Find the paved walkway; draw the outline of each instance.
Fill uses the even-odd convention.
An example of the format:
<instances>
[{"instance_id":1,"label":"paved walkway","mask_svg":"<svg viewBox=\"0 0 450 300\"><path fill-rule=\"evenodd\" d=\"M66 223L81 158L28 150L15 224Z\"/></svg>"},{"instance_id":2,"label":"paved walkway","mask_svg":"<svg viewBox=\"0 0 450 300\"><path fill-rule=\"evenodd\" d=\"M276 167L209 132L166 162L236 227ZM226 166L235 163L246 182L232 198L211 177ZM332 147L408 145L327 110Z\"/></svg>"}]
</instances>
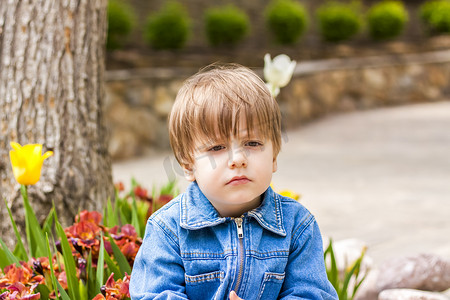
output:
<instances>
[{"instance_id":1,"label":"paved walkway","mask_svg":"<svg viewBox=\"0 0 450 300\"><path fill-rule=\"evenodd\" d=\"M368 253L377 264L388 258L425 252L430 252L450 258L450 101L379 109L364 112L348 113L331 116L285 133L283 149L278 158L278 171L274 175L273 182L276 189L288 188L302 194L301 202L315 214L323 234L337 240L348 238L357 238L365 241L369 247ZM129 182L132 175L147 187L164 184L171 175L180 178L179 186L183 190L188 183L178 175L178 170L173 168L174 158L168 152L148 157L113 164L113 180Z\"/></svg>"}]
</instances>

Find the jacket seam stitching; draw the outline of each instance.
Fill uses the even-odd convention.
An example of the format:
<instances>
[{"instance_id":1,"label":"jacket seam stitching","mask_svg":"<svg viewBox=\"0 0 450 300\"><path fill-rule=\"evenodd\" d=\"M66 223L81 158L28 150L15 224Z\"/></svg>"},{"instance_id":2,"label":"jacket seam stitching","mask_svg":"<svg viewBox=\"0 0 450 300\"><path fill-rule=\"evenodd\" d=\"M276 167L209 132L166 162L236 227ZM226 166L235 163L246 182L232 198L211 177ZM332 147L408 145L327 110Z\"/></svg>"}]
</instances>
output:
<instances>
[{"instance_id":1,"label":"jacket seam stitching","mask_svg":"<svg viewBox=\"0 0 450 300\"><path fill-rule=\"evenodd\" d=\"M293 244L297 243L297 241L303 233L314 221L315 220L313 216L312 216L310 212L309 214L304 220L297 228L294 232L293 235ZM300 233L297 233L298 232Z\"/></svg>"},{"instance_id":2,"label":"jacket seam stitching","mask_svg":"<svg viewBox=\"0 0 450 300\"><path fill-rule=\"evenodd\" d=\"M159 227L163 231L165 235L173 241L178 248L179 248L179 243L170 235L172 234L177 240L179 239L177 235L161 220L158 218L153 218L152 222ZM168 233L170 232L171 234Z\"/></svg>"},{"instance_id":3,"label":"jacket seam stitching","mask_svg":"<svg viewBox=\"0 0 450 300\"><path fill-rule=\"evenodd\" d=\"M277 206L281 205L281 198L280 200L278 194L274 193L275 206L275 210L277 219L277 225L278 229L282 231L284 233L285 231L283 227L283 217L281 213L279 211L279 207ZM280 209L281 211L281 208Z\"/></svg>"}]
</instances>

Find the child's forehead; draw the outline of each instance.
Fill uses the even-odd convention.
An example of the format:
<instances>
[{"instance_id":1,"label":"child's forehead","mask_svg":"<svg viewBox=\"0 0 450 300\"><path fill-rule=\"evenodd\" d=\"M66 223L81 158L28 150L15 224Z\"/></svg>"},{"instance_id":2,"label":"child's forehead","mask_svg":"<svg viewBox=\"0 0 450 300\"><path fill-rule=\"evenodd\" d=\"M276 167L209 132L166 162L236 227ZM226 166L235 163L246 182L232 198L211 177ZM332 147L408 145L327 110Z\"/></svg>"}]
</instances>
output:
<instances>
[{"instance_id":1,"label":"child's forehead","mask_svg":"<svg viewBox=\"0 0 450 300\"><path fill-rule=\"evenodd\" d=\"M202 128L199 133L205 137L203 138L214 140L236 138L261 135L264 130L261 128L261 124L258 124L257 119L249 119L242 113L238 116L233 116L232 120L226 121L221 124L221 122L215 121L211 123L209 122L204 123Z\"/></svg>"}]
</instances>

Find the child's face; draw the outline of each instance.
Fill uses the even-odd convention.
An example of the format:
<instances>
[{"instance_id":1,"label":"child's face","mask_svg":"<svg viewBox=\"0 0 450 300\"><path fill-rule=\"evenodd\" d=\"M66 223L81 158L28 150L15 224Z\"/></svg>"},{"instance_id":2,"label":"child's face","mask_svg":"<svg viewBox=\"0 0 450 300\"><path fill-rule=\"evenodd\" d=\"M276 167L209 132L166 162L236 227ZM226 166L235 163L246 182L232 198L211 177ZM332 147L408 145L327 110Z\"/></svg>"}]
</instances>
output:
<instances>
[{"instance_id":1,"label":"child's face","mask_svg":"<svg viewBox=\"0 0 450 300\"><path fill-rule=\"evenodd\" d=\"M194 164L185 167L186 177L190 182L196 180L203 193L217 210L222 217L234 217L242 215L243 213L259 206L261 202L260 196L267 189L271 182L273 172L277 169L276 159L273 152L272 142L252 133L248 138L246 130L240 136L234 137L229 140L216 140L211 143L197 142L194 157Z\"/></svg>"}]
</instances>

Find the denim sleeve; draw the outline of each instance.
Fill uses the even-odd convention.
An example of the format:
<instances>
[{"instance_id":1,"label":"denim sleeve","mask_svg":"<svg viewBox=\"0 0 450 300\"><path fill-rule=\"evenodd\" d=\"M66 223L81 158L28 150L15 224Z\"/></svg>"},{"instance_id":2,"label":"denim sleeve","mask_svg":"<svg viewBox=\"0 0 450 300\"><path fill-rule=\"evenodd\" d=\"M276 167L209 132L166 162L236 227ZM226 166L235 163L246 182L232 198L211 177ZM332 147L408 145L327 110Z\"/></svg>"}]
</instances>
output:
<instances>
[{"instance_id":1,"label":"denim sleeve","mask_svg":"<svg viewBox=\"0 0 450 300\"><path fill-rule=\"evenodd\" d=\"M143 242L135 259L131 276L129 289L132 300L167 299L187 299L185 292L185 286L184 269L179 251L178 239L175 233L158 218L150 218L147 224Z\"/></svg>"},{"instance_id":2,"label":"denim sleeve","mask_svg":"<svg viewBox=\"0 0 450 300\"><path fill-rule=\"evenodd\" d=\"M286 276L278 299L311 299L338 300L337 294L334 288L329 281L327 277L324 261L322 238L319 228L313 216L311 216L297 228L293 236L292 248L290 253L286 270Z\"/></svg>"}]
</instances>

